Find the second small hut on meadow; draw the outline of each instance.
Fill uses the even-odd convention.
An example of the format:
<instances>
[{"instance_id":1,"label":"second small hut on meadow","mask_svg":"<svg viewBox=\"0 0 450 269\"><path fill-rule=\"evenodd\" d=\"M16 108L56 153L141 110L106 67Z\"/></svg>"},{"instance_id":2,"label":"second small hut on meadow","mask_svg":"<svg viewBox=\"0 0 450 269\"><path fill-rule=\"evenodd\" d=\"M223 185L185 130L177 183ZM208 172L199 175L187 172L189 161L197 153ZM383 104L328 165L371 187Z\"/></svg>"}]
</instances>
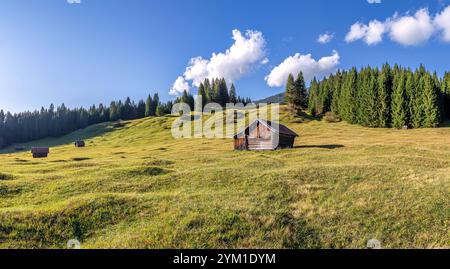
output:
<instances>
[{"instance_id":1,"label":"second small hut on meadow","mask_svg":"<svg viewBox=\"0 0 450 269\"><path fill-rule=\"evenodd\" d=\"M299 135L284 125L264 120L258 119L245 128L245 130L239 133L234 136L234 148L237 150L273 150L287 148L293 148L295 139Z\"/></svg>"},{"instance_id":2,"label":"second small hut on meadow","mask_svg":"<svg viewBox=\"0 0 450 269\"><path fill-rule=\"evenodd\" d=\"M85 141L81 140L76 141L74 143L75 147L81 148L79 147L85 147Z\"/></svg>"}]
</instances>

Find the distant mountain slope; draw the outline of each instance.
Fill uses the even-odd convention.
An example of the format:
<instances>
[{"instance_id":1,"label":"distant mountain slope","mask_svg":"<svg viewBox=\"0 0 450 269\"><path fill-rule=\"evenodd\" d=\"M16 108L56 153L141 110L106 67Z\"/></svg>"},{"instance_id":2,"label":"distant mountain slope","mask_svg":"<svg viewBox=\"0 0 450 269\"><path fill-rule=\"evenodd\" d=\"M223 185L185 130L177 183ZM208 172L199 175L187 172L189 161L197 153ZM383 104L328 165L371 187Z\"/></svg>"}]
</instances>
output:
<instances>
[{"instance_id":1,"label":"distant mountain slope","mask_svg":"<svg viewBox=\"0 0 450 269\"><path fill-rule=\"evenodd\" d=\"M282 104L284 103L285 93L283 92L278 94L256 101L254 102L256 103L278 103Z\"/></svg>"}]
</instances>

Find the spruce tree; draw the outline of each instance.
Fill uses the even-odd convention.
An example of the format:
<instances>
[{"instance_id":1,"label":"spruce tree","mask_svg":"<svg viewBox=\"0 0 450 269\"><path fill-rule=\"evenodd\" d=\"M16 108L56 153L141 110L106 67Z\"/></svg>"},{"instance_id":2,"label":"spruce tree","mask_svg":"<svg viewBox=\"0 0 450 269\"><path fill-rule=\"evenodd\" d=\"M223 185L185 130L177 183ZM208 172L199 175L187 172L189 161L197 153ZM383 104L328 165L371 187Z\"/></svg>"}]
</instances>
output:
<instances>
[{"instance_id":1,"label":"spruce tree","mask_svg":"<svg viewBox=\"0 0 450 269\"><path fill-rule=\"evenodd\" d=\"M440 121L439 115L438 100L438 95L436 86L434 81L428 72L424 77L424 89L422 97L423 106L424 110L424 120L422 126L426 128L433 128L438 126Z\"/></svg>"},{"instance_id":2,"label":"spruce tree","mask_svg":"<svg viewBox=\"0 0 450 269\"><path fill-rule=\"evenodd\" d=\"M189 98L187 90L184 90L181 96L181 103L188 104L189 106Z\"/></svg>"},{"instance_id":3,"label":"spruce tree","mask_svg":"<svg viewBox=\"0 0 450 269\"><path fill-rule=\"evenodd\" d=\"M4 147L6 144L5 138L5 134L4 125L5 115L3 110L0 110L0 149Z\"/></svg>"},{"instance_id":4,"label":"spruce tree","mask_svg":"<svg viewBox=\"0 0 450 269\"><path fill-rule=\"evenodd\" d=\"M439 78L436 72L433 73L433 78L434 84L437 94L439 114L440 121L444 121L446 117L445 104L444 80Z\"/></svg>"},{"instance_id":5,"label":"spruce tree","mask_svg":"<svg viewBox=\"0 0 450 269\"><path fill-rule=\"evenodd\" d=\"M314 77L310 85L309 93L308 98L308 111L311 115L315 116L317 112L317 97L318 87L318 83L315 77Z\"/></svg>"},{"instance_id":6,"label":"spruce tree","mask_svg":"<svg viewBox=\"0 0 450 269\"><path fill-rule=\"evenodd\" d=\"M406 117L406 98L404 78L404 73L401 73L399 77L396 80L395 87L393 92L392 101L392 126L395 128L401 128L407 124Z\"/></svg>"},{"instance_id":7,"label":"spruce tree","mask_svg":"<svg viewBox=\"0 0 450 269\"><path fill-rule=\"evenodd\" d=\"M207 98L207 103L214 102L214 91L211 85L210 79L206 78L203 83L205 90L205 91Z\"/></svg>"},{"instance_id":8,"label":"spruce tree","mask_svg":"<svg viewBox=\"0 0 450 269\"><path fill-rule=\"evenodd\" d=\"M185 90L184 90L180 99L180 102L187 104L190 107L191 111L194 111L195 107L195 103L193 95L189 93Z\"/></svg>"},{"instance_id":9,"label":"spruce tree","mask_svg":"<svg viewBox=\"0 0 450 269\"><path fill-rule=\"evenodd\" d=\"M148 117L153 115L150 113L152 113L151 109L153 100L152 99L151 95L149 94L146 101L145 108L145 117Z\"/></svg>"},{"instance_id":10,"label":"spruce tree","mask_svg":"<svg viewBox=\"0 0 450 269\"><path fill-rule=\"evenodd\" d=\"M112 101L110 105L110 120L113 121L117 121L119 118L120 117L118 112L116 102L114 101Z\"/></svg>"},{"instance_id":11,"label":"spruce tree","mask_svg":"<svg viewBox=\"0 0 450 269\"><path fill-rule=\"evenodd\" d=\"M369 68L367 72L367 77L365 80L365 97L366 99L365 104L366 110L362 113L366 116L363 117L367 127L380 127L379 121L380 115L379 117L380 109L379 102L377 92L377 85L376 85L378 74L377 70L374 70Z\"/></svg>"},{"instance_id":12,"label":"spruce tree","mask_svg":"<svg viewBox=\"0 0 450 269\"><path fill-rule=\"evenodd\" d=\"M414 76L411 70L408 69L406 72L406 82L405 87L407 102L407 119L408 125L414 126L413 121L415 112L414 109L414 105L416 93L416 87L415 83Z\"/></svg>"},{"instance_id":13,"label":"spruce tree","mask_svg":"<svg viewBox=\"0 0 450 269\"><path fill-rule=\"evenodd\" d=\"M143 100L139 100L138 105L137 103L135 118L136 119L145 117L146 105L146 104Z\"/></svg>"},{"instance_id":14,"label":"spruce tree","mask_svg":"<svg viewBox=\"0 0 450 269\"><path fill-rule=\"evenodd\" d=\"M294 83L295 93L295 106L296 106L300 109L306 109L308 106L307 94L307 90L305 84L304 75L303 77L303 72L299 72L296 79Z\"/></svg>"},{"instance_id":15,"label":"spruce tree","mask_svg":"<svg viewBox=\"0 0 450 269\"><path fill-rule=\"evenodd\" d=\"M117 119L122 120L124 119L124 106L122 100L119 100L117 103L117 114L119 118Z\"/></svg>"},{"instance_id":16,"label":"spruce tree","mask_svg":"<svg viewBox=\"0 0 450 269\"><path fill-rule=\"evenodd\" d=\"M236 104L237 102L237 96L235 86L236 85L232 84L230 90L229 98L231 103Z\"/></svg>"},{"instance_id":17,"label":"spruce tree","mask_svg":"<svg viewBox=\"0 0 450 269\"><path fill-rule=\"evenodd\" d=\"M378 88L379 110L379 117L378 122L380 127L385 128L390 127L391 123L391 99L392 85L391 70L389 64L384 64L382 69L378 77Z\"/></svg>"},{"instance_id":18,"label":"spruce tree","mask_svg":"<svg viewBox=\"0 0 450 269\"><path fill-rule=\"evenodd\" d=\"M289 74L288 79L286 85L285 101L288 105L291 112L296 113L297 113L296 100L295 87L294 78L292 74Z\"/></svg>"},{"instance_id":19,"label":"spruce tree","mask_svg":"<svg viewBox=\"0 0 450 269\"><path fill-rule=\"evenodd\" d=\"M205 87L203 83L202 82L199 86L198 95L201 96L202 100L202 110L208 102L208 97L206 93Z\"/></svg>"},{"instance_id":20,"label":"spruce tree","mask_svg":"<svg viewBox=\"0 0 450 269\"><path fill-rule=\"evenodd\" d=\"M224 78L223 78L219 80L218 97L218 103L222 105L224 107L230 100L229 96L228 89L226 82Z\"/></svg>"},{"instance_id":21,"label":"spruce tree","mask_svg":"<svg viewBox=\"0 0 450 269\"><path fill-rule=\"evenodd\" d=\"M364 126L365 124L364 116L366 96L366 85L365 85L367 77L366 75L366 71L363 67L359 72L357 76L355 92L354 97L354 119L352 123L359 124Z\"/></svg>"},{"instance_id":22,"label":"spruce tree","mask_svg":"<svg viewBox=\"0 0 450 269\"><path fill-rule=\"evenodd\" d=\"M413 101L411 102L413 106L413 115L412 113L411 118L412 126L415 128L420 128L423 126L424 118L424 109L423 102L424 82L424 78L422 74L423 73L418 70L417 70L414 75L414 81L416 82L415 86L414 97Z\"/></svg>"},{"instance_id":23,"label":"spruce tree","mask_svg":"<svg viewBox=\"0 0 450 269\"><path fill-rule=\"evenodd\" d=\"M335 79L333 82L333 92L331 102L331 111L337 115L340 115L340 103L339 103L342 85L342 75L340 71L339 70L336 74Z\"/></svg>"},{"instance_id":24,"label":"spruce tree","mask_svg":"<svg viewBox=\"0 0 450 269\"><path fill-rule=\"evenodd\" d=\"M158 92L157 94L156 92L153 96L150 109L150 112L152 116L156 115L156 110L160 103L159 96Z\"/></svg>"},{"instance_id":25,"label":"spruce tree","mask_svg":"<svg viewBox=\"0 0 450 269\"><path fill-rule=\"evenodd\" d=\"M164 112L164 108L160 105L158 105L155 112L155 115L159 117L162 116L166 115L165 114Z\"/></svg>"},{"instance_id":26,"label":"spruce tree","mask_svg":"<svg viewBox=\"0 0 450 269\"><path fill-rule=\"evenodd\" d=\"M321 107L321 113L329 112L331 109L331 105L332 101L331 99L333 84L333 75L329 75L331 76L325 79L324 80L322 84L324 84L318 88L320 88L319 102Z\"/></svg>"},{"instance_id":27,"label":"spruce tree","mask_svg":"<svg viewBox=\"0 0 450 269\"><path fill-rule=\"evenodd\" d=\"M133 105L131 100L130 97L127 97L124 104L124 114L123 119L128 120L133 119L134 115L133 110Z\"/></svg>"},{"instance_id":28,"label":"spruce tree","mask_svg":"<svg viewBox=\"0 0 450 269\"><path fill-rule=\"evenodd\" d=\"M443 106L444 114L449 120L450 118L450 73L446 72L448 73L445 73L441 88L443 88L441 90L443 94Z\"/></svg>"},{"instance_id":29,"label":"spruce tree","mask_svg":"<svg viewBox=\"0 0 450 269\"><path fill-rule=\"evenodd\" d=\"M217 77L217 79L213 79L212 87L213 91L213 102L221 104L220 103L221 96L220 91L220 81Z\"/></svg>"},{"instance_id":30,"label":"spruce tree","mask_svg":"<svg viewBox=\"0 0 450 269\"><path fill-rule=\"evenodd\" d=\"M355 95L357 88L357 73L356 68L352 68L346 76L344 84L341 95L340 105L342 106L342 115L341 115L343 119L350 123L355 123L357 118L356 117L357 108L356 104L357 100L355 100Z\"/></svg>"}]
</instances>

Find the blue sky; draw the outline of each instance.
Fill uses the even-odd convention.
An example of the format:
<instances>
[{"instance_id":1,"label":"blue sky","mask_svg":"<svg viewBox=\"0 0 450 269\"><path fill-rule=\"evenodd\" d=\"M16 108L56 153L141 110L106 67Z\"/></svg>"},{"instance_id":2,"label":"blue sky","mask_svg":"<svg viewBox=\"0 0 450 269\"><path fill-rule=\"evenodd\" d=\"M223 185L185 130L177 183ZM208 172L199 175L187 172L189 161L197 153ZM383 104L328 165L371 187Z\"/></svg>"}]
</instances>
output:
<instances>
[{"instance_id":1,"label":"blue sky","mask_svg":"<svg viewBox=\"0 0 450 269\"><path fill-rule=\"evenodd\" d=\"M380 4L369 4L367 0L256 1L166 0L162 1L140 0L81 0L81 4L70 4L65 0L1 0L0 5L0 108L15 112L63 103L71 107L103 103L129 96L133 99L143 98L149 93L158 92L164 101L173 98L169 93L176 79L180 76L189 87L195 88L195 82L184 74L191 58L201 56L209 71L205 75L224 74L235 82L238 94L256 99L275 94L283 90L279 82L286 70L304 69L319 76L339 68L346 69L352 66L378 66L385 62L396 63L415 68L422 63L441 74L449 69L450 48L448 16L442 16L438 23L435 18L450 5L450 0L382 0ZM253 37L258 38L256 51L242 52L248 60L235 58ZM230 55L225 52L234 44L233 29L238 29L243 43ZM423 23L421 15L415 13L425 8L432 26ZM322 44L317 41L319 35L326 33L333 37L329 43ZM375 19L384 30L381 35L376 24L368 24ZM352 25L359 22L353 35L348 36ZM212 53L221 55L221 59L210 60ZM316 63L323 57L334 57L325 59L321 64ZM415 18L419 29L413 28ZM271 74L272 80L264 79ZM246 30L254 31L247 35Z\"/></svg>"}]
</instances>

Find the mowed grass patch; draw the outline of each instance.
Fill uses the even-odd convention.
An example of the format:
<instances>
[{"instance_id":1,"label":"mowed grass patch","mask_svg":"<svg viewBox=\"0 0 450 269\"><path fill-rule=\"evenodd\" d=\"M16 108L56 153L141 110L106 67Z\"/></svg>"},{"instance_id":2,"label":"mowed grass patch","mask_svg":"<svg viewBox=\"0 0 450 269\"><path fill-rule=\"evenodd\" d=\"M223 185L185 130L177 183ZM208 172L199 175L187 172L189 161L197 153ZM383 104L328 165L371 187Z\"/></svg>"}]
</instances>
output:
<instances>
[{"instance_id":1,"label":"mowed grass patch","mask_svg":"<svg viewBox=\"0 0 450 269\"><path fill-rule=\"evenodd\" d=\"M377 237L385 248L448 248L450 240L450 128L407 130L372 129L349 125L344 122L330 123L307 117L296 118L286 115L282 108L281 121L300 135L293 149L266 152L234 151L232 139L172 139L170 128L174 117L150 118L127 122L125 127L116 129L107 124L93 126L52 142L49 158L36 160L26 152L0 154L1 173L14 176L14 180L0 180L0 247L9 248L64 248L66 241L77 235L85 248L365 248L367 240ZM81 149L74 148L72 143L75 136L85 138L87 146ZM45 145L50 139L28 143L31 145Z\"/></svg>"}]
</instances>

